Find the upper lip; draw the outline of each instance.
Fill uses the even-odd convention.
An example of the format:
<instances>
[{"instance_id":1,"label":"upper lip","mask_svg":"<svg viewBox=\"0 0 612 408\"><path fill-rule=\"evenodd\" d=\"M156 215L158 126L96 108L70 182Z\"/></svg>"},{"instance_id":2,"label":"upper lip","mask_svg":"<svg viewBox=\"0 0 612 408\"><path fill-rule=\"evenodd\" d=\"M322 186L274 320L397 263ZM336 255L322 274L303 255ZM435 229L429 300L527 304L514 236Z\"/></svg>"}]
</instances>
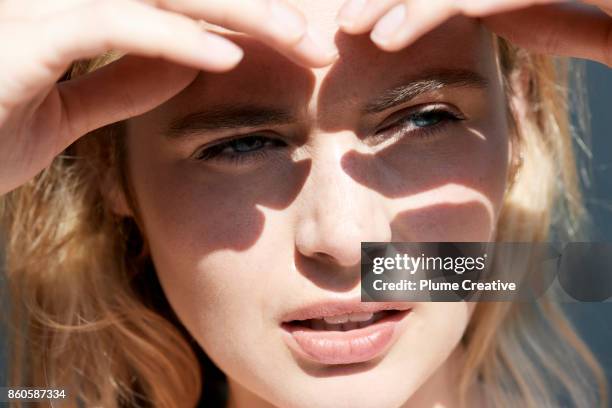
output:
<instances>
[{"instance_id":1,"label":"upper lip","mask_svg":"<svg viewBox=\"0 0 612 408\"><path fill-rule=\"evenodd\" d=\"M282 318L282 322L288 322L296 320L321 319L325 317L353 313L374 313L386 310L397 310L402 311L412 309L412 304L407 302L372 302L362 303L359 298L355 299L340 301L339 300L333 301L328 300L313 303L299 308L285 314Z\"/></svg>"}]
</instances>

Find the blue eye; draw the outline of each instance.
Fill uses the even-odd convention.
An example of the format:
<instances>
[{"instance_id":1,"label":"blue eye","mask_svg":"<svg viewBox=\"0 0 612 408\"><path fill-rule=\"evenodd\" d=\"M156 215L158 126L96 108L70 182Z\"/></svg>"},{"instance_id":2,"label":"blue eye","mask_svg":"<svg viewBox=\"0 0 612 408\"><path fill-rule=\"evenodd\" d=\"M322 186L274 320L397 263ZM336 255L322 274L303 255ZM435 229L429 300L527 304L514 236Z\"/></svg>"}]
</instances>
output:
<instances>
[{"instance_id":1,"label":"blue eye","mask_svg":"<svg viewBox=\"0 0 612 408\"><path fill-rule=\"evenodd\" d=\"M432 111L424 112L411 115L410 119L411 119L413 124L418 127L426 127L433 126L438 124L446 119L449 119L449 113L442 111L437 111ZM453 115L452 118L456 118Z\"/></svg>"},{"instance_id":2,"label":"blue eye","mask_svg":"<svg viewBox=\"0 0 612 408\"><path fill-rule=\"evenodd\" d=\"M253 134L218 143L214 145L204 149L196 155L195 159L203 161L211 160L228 161L237 161L250 159L260 155L265 155L268 149L287 145L283 142L260 134Z\"/></svg>"},{"instance_id":3,"label":"blue eye","mask_svg":"<svg viewBox=\"0 0 612 408\"><path fill-rule=\"evenodd\" d=\"M461 114L439 106L429 106L419 111L413 111L407 114L405 113L398 119L393 120L390 124L385 126L376 133L381 136L390 132L394 135L400 135L409 133L413 133L417 136L425 137L441 129L445 126L454 122L465 120L465 117Z\"/></svg>"},{"instance_id":4,"label":"blue eye","mask_svg":"<svg viewBox=\"0 0 612 408\"><path fill-rule=\"evenodd\" d=\"M228 142L228 147L234 151L232 152L245 153L261 149L265 145L265 141L260 137L247 137L239 139Z\"/></svg>"}]
</instances>

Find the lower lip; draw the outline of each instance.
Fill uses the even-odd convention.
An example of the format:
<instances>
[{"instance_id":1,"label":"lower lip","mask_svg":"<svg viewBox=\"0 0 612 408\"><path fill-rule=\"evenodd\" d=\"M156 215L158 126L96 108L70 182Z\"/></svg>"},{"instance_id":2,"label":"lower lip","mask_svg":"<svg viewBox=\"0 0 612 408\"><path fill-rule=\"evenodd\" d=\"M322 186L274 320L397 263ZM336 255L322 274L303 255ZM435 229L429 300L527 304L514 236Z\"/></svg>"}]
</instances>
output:
<instances>
[{"instance_id":1,"label":"lower lip","mask_svg":"<svg viewBox=\"0 0 612 408\"><path fill-rule=\"evenodd\" d=\"M345 331L336 331L314 330L308 328L285 324L281 325L289 336L284 336L290 348L311 361L324 364L349 364L369 361L384 353L399 335L401 323L410 310L395 313L380 320L366 327Z\"/></svg>"}]
</instances>

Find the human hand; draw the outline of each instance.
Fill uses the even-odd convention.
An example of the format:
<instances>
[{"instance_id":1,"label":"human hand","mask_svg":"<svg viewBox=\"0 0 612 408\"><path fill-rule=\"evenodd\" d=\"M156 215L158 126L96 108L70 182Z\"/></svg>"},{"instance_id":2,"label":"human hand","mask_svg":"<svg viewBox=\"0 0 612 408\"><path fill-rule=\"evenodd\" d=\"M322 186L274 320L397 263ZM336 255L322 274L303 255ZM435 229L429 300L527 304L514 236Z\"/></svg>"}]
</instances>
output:
<instances>
[{"instance_id":1,"label":"human hand","mask_svg":"<svg viewBox=\"0 0 612 408\"><path fill-rule=\"evenodd\" d=\"M407 46L451 17L460 14L481 19L486 26L497 34L522 47L541 53L587 58L612 67L612 0L593 0L569 3L556 0L357 0L349 0L343 6L338 15L338 21L343 31L350 34L362 34L371 30L371 39L382 49L388 51L397 51Z\"/></svg>"},{"instance_id":2,"label":"human hand","mask_svg":"<svg viewBox=\"0 0 612 408\"><path fill-rule=\"evenodd\" d=\"M304 15L282 0L3 0L0 6L0 195L8 192L32 178L73 142L89 131L148 111L174 96L192 82L200 70L220 72L232 69L242 58L242 50L231 41L204 29L201 21L249 35L269 45L299 64L315 67L329 64L335 57L334 45L318 44L308 32ZM130 54L94 72L72 80L56 83L73 61L93 57L110 50Z\"/></svg>"}]
</instances>

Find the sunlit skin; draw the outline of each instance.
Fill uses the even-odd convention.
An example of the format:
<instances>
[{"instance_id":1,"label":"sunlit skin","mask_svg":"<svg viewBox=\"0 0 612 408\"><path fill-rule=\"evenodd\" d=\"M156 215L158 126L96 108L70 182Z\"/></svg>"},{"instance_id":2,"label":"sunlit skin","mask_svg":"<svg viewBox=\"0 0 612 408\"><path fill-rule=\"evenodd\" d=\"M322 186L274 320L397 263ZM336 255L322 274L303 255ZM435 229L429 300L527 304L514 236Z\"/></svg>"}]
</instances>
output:
<instances>
[{"instance_id":1,"label":"sunlit skin","mask_svg":"<svg viewBox=\"0 0 612 408\"><path fill-rule=\"evenodd\" d=\"M244 38L235 39L245 49L245 58L235 70L221 74L202 74L184 91L155 110L128 121L129 169L151 253L163 288L178 317L210 357L229 377L231 406L392 407L408 402L426 406L455 406L456 366L462 352L457 345L469 320L471 306L464 303L415 303L407 329L379 359L347 366L316 364L291 352L281 338L280 316L295 308L324 299L351 299L359 296L360 241L483 241L492 239L506 184L510 149L503 93L490 34L472 19L457 17L413 46L397 53L382 52L365 36L352 37L338 32L333 18L340 2L321 2L317 8L306 2L299 5L309 20L328 36L334 36L341 55L333 65L318 69L300 68L266 47ZM226 106L265 107L288 112L292 118L285 123L232 129L194 129L187 133L167 131L181 118L199 112L221 111ZM454 70L473 71L486 79L486 86L450 86L422 93L413 100L377 113L363 113L363 108L383 92L427 74ZM261 138L221 149L226 157L200 155L222 138L255 135ZM464 120L451 120L445 113L416 118L409 113L433 106L461 114ZM253 153L236 160L228 157L237 147ZM393 126L403 116L409 119Z\"/></svg>"},{"instance_id":2,"label":"sunlit skin","mask_svg":"<svg viewBox=\"0 0 612 408\"><path fill-rule=\"evenodd\" d=\"M300 12L301 1L265 0L225 0L221 1L173 0L148 1L144 0L26 0L3 0L0 7L0 61L3 68L0 75L0 194L5 194L31 179L73 142L94 129L144 113L173 97L191 83L201 69L207 72L225 72L234 68L245 54L236 44L202 28L202 21L253 36L304 67L321 67L329 65L338 54L332 41L322 41L303 14L313 15L313 11ZM502 0L470 1L448 0L433 2L418 0L348 0L338 10L330 11L328 2L312 2L308 7L318 7L322 18L337 14L337 21L344 33L368 35L381 50L400 51L452 16L461 15L478 18L491 30L521 47L540 53L586 58L611 66L610 38L610 0L588 0L568 3L561 0ZM99 68L93 74L58 82L74 61L88 59L111 50L129 54L115 63ZM163 60L150 61L149 57Z\"/></svg>"},{"instance_id":3,"label":"sunlit skin","mask_svg":"<svg viewBox=\"0 0 612 408\"><path fill-rule=\"evenodd\" d=\"M146 240L164 291L181 321L209 356L228 375L231 407L433 407L453 407L456 403L457 368L462 360L460 342L474 306L467 303L413 303L403 329L376 359L348 365L315 363L289 348L280 322L288 312L323 300L356 300L359 295L360 241L480 241L493 240L513 157L499 72L490 30L529 51L588 58L611 66L609 0L573 2L530 0L465 1L385 0L357 1L366 7L351 13L344 1L290 1L297 9L283 1L201 0L3 0L0 9L0 196L33 179L73 142L94 129L128 119L128 168ZM92 58L113 49L129 55L86 75L58 82L74 61ZM100 186L118 214L136 216L124 196L101 180ZM203 29L202 20L225 27L219 33L234 43ZM469 406L478 406L478 390L471 390ZM316 41L308 25L318 28L324 41Z\"/></svg>"}]
</instances>

